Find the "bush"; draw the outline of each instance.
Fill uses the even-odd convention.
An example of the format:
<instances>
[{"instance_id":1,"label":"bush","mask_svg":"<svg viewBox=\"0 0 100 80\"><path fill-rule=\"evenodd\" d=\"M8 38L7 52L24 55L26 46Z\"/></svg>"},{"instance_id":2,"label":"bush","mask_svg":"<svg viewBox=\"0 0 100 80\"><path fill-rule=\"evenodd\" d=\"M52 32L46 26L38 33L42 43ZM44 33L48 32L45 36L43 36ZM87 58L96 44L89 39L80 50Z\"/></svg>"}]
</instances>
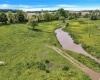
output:
<instances>
[{"instance_id":1,"label":"bush","mask_svg":"<svg viewBox=\"0 0 100 80\"><path fill-rule=\"evenodd\" d=\"M25 65L26 68L28 69L35 65L35 62L31 61L33 62L29 61L31 62L26 62Z\"/></svg>"},{"instance_id":2,"label":"bush","mask_svg":"<svg viewBox=\"0 0 100 80\"><path fill-rule=\"evenodd\" d=\"M69 67L68 66L64 66L62 70L69 70Z\"/></svg>"},{"instance_id":3,"label":"bush","mask_svg":"<svg viewBox=\"0 0 100 80\"><path fill-rule=\"evenodd\" d=\"M42 63L40 63L39 62L38 67L40 70L45 70L46 66Z\"/></svg>"},{"instance_id":4,"label":"bush","mask_svg":"<svg viewBox=\"0 0 100 80\"><path fill-rule=\"evenodd\" d=\"M46 70L46 73L50 73L50 71L48 70Z\"/></svg>"},{"instance_id":5,"label":"bush","mask_svg":"<svg viewBox=\"0 0 100 80\"><path fill-rule=\"evenodd\" d=\"M7 16L3 11L1 14L0 12L0 22L5 23L7 23L7 19L8 21Z\"/></svg>"},{"instance_id":6,"label":"bush","mask_svg":"<svg viewBox=\"0 0 100 80\"><path fill-rule=\"evenodd\" d=\"M29 63L26 63L26 68L29 68L27 69L31 68L31 65Z\"/></svg>"},{"instance_id":7,"label":"bush","mask_svg":"<svg viewBox=\"0 0 100 80\"><path fill-rule=\"evenodd\" d=\"M49 60L45 60L45 63L49 64L47 63L51 62Z\"/></svg>"},{"instance_id":8,"label":"bush","mask_svg":"<svg viewBox=\"0 0 100 80\"><path fill-rule=\"evenodd\" d=\"M63 23L65 23L65 20L62 20Z\"/></svg>"},{"instance_id":9,"label":"bush","mask_svg":"<svg viewBox=\"0 0 100 80\"><path fill-rule=\"evenodd\" d=\"M65 23L67 24L64 26L68 27L69 25L69 23Z\"/></svg>"}]
</instances>

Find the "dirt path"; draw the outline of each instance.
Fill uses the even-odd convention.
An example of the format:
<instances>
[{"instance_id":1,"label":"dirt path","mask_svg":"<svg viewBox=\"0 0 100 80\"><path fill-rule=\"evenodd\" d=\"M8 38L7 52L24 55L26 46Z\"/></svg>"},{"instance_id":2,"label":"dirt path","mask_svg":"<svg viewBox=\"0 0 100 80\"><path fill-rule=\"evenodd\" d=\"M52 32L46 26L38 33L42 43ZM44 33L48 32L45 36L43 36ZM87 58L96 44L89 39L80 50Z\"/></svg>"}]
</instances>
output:
<instances>
[{"instance_id":1,"label":"dirt path","mask_svg":"<svg viewBox=\"0 0 100 80\"><path fill-rule=\"evenodd\" d=\"M100 63L100 60L89 54L82 48L81 44L75 44L71 37L70 37L69 33L63 31L62 28L57 29L55 30L56 36L61 45L62 45L63 49L72 51L77 53L82 54L91 58L92 60L93 58L96 62ZM64 27L63 26L63 28L64 28Z\"/></svg>"},{"instance_id":2,"label":"dirt path","mask_svg":"<svg viewBox=\"0 0 100 80\"><path fill-rule=\"evenodd\" d=\"M48 47L52 49L58 53L65 58L71 62L75 65L85 73L90 76L91 79L94 80L100 80L100 73L94 71L84 65L76 60L72 57L58 48L54 46L50 46L46 45Z\"/></svg>"}]
</instances>

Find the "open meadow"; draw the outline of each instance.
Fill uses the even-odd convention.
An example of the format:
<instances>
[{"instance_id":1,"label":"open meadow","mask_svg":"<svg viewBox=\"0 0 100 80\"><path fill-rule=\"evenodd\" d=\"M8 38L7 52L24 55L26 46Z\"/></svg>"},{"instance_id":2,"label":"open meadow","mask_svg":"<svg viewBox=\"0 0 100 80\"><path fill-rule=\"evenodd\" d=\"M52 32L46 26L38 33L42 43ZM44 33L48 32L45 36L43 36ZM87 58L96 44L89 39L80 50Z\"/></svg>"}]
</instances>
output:
<instances>
[{"instance_id":1,"label":"open meadow","mask_svg":"<svg viewBox=\"0 0 100 80\"><path fill-rule=\"evenodd\" d=\"M55 29L61 27L57 25L60 22L54 21L53 22L49 22L39 23L33 31L32 28L24 23L18 24L1 25L0 28L0 60L5 62L5 65L0 66L0 80L67 80L90 80L88 76L80 70L74 65L67 60L65 59L56 52L52 50L45 46L45 44L54 45L54 41L55 42L57 47L61 47L58 42L55 35L54 31Z\"/></svg>"}]
</instances>

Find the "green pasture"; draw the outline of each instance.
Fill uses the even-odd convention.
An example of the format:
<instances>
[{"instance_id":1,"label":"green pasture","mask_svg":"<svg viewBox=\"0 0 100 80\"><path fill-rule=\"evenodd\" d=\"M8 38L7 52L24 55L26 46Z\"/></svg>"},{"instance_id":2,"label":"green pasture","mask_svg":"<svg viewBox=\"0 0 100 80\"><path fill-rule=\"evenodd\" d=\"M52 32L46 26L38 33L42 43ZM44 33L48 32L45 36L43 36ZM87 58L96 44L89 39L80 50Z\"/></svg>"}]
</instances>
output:
<instances>
[{"instance_id":1,"label":"green pasture","mask_svg":"<svg viewBox=\"0 0 100 80\"><path fill-rule=\"evenodd\" d=\"M57 53L54 51L46 47L45 44L54 45L54 41L55 42L57 47L61 47L60 46L56 38L54 31L55 29L61 27L57 25L60 22L54 21L53 22L49 22L39 23L38 26L36 26L35 30L31 30L33 29L29 26L23 23L24 24L18 24L4 25L0 26L0 61L4 61L5 63L5 65L0 66L0 80L90 80L88 76L81 71L72 64Z\"/></svg>"}]
</instances>

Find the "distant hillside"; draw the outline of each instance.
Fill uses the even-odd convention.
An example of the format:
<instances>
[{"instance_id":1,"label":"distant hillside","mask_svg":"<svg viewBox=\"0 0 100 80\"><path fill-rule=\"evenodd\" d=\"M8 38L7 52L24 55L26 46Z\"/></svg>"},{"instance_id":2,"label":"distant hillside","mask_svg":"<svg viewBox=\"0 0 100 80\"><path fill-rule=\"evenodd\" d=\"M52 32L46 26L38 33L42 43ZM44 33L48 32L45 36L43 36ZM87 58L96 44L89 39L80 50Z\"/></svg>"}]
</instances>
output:
<instances>
[{"instance_id":1,"label":"distant hillside","mask_svg":"<svg viewBox=\"0 0 100 80\"><path fill-rule=\"evenodd\" d=\"M12 9L0 9L0 12L6 12L10 11L14 13L16 13L17 9L16 10Z\"/></svg>"}]
</instances>

